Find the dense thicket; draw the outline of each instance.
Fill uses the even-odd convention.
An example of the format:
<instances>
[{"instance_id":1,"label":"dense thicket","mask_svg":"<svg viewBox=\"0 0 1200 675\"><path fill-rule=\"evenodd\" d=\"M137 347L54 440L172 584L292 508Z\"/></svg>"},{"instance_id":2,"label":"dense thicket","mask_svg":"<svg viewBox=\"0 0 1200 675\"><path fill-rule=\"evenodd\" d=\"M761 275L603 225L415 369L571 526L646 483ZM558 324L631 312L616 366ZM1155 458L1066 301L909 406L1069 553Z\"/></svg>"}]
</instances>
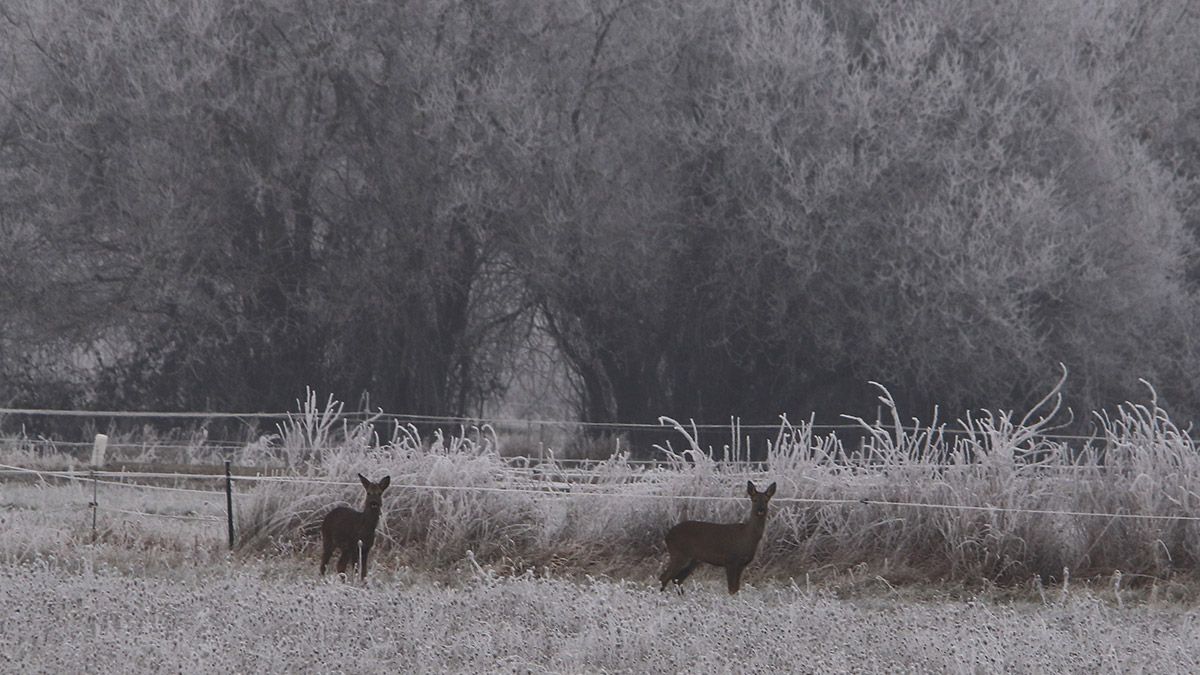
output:
<instances>
[{"instance_id":1,"label":"dense thicket","mask_svg":"<svg viewBox=\"0 0 1200 675\"><path fill-rule=\"evenodd\" d=\"M0 369L3 402L78 405L103 395L110 406L289 408L307 385L392 411L467 414L502 396L528 345L550 344L571 375L581 416L588 421L648 421L661 414L714 421L874 410L868 380L882 381L912 409L1020 406L1056 376L1059 361L1071 368L1070 401L1083 410L1132 397L1137 378L1148 378L1185 419L1200 401L1195 371L1197 185L1200 157L1200 16L1186 0L968 3L939 0L643 0L357 3L227 0L77 2L16 0L0 9Z\"/></svg>"}]
</instances>

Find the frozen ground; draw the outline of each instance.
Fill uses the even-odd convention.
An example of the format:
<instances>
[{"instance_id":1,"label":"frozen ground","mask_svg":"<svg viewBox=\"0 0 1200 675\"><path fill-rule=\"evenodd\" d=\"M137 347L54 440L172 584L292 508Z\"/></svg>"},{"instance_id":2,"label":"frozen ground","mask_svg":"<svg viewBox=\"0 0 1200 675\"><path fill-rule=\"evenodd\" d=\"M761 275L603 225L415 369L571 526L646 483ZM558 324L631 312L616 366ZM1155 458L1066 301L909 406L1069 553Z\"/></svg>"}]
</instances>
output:
<instances>
[{"instance_id":1,"label":"frozen ground","mask_svg":"<svg viewBox=\"0 0 1200 675\"><path fill-rule=\"evenodd\" d=\"M229 563L158 571L149 578L79 561L41 560L0 566L0 670L7 672L772 672L1120 672L1183 673L1200 671L1199 610L1175 604L1124 604L1088 591L1052 596L1047 604L976 601L914 601L891 597L844 599L790 585L752 587L731 598L722 592L719 579L703 579L682 597L630 581L476 577L449 586L398 571L367 585L319 582L300 570L274 570L268 562Z\"/></svg>"}]
</instances>

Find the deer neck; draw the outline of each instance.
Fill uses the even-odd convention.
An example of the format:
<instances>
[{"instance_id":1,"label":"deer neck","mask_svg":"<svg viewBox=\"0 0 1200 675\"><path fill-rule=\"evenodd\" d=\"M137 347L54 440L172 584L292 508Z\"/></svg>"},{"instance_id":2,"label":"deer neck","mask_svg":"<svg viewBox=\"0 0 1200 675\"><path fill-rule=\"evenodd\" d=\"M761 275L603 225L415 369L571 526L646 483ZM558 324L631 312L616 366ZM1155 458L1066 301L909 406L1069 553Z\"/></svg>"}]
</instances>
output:
<instances>
[{"instance_id":1,"label":"deer neck","mask_svg":"<svg viewBox=\"0 0 1200 675\"><path fill-rule=\"evenodd\" d=\"M760 515L752 510L749 519L743 523L743 531L747 539L752 545L756 545L761 538L765 528L766 514Z\"/></svg>"},{"instance_id":2,"label":"deer neck","mask_svg":"<svg viewBox=\"0 0 1200 675\"><path fill-rule=\"evenodd\" d=\"M364 510L360 514L360 521L362 529L365 533L373 533L377 527L378 522L380 518L380 513L372 511L364 505Z\"/></svg>"}]
</instances>

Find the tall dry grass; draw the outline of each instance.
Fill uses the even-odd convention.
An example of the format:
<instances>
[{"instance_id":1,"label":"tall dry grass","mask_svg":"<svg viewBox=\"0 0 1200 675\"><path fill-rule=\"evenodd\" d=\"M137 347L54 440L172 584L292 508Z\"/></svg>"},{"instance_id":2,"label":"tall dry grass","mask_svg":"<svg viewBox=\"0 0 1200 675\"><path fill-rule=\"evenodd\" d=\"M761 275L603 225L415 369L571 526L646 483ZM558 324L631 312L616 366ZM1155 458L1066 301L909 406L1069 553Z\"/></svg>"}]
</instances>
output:
<instances>
[{"instance_id":1,"label":"tall dry grass","mask_svg":"<svg viewBox=\"0 0 1200 675\"><path fill-rule=\"evenodd\" d=\"M894 399L880 386L886 422L857 421L868 437L861 446L848 447L833 433L819 434L810 423L783 423L762 467L713 462L683 426L677 427L693 461L662 447L663 467L647 468L618 455L590 469L570 486L556 481L574 470L550 454L535 474L516 472L499 456L497 438L485 428L459 438L421 439L413 429L381 446L353 443L314 454L302 465L299 477L348 483L273 483L260 485L238 503L244 550L308 551L312 523L336 503L360 504L362 489L349 482L356 473L392 476L377 546L381 554L417 566L439 567L467 558L515 571L544 567L615 570L662 556L662 536L670 525L685 518L733 522L745 517L744 481L777 481L780 487L756 563L781 576L865 566L893 579L1010 583L1085 577L1163 579L1196 573L1200 550L1200 523L1184 519L1200 515L1200 462L1193 441L1170 420L1155 398L1095 416L1100 432L1091 440L1054 438L1055 420L1062 418L1060 384L1025 416L987 411L949 422L904 422Z\"/></svg>"}]
</instances>

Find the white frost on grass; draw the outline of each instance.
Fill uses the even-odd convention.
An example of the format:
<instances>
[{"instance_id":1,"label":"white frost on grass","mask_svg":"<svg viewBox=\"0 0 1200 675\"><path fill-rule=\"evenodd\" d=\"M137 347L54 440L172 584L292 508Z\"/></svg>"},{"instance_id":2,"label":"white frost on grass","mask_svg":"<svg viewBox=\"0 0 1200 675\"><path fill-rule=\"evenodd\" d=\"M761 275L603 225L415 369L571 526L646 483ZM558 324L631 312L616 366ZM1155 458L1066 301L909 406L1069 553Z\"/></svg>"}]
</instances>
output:
<instances>
[{"instance_id":1,"label":"white frost on grass","mask_svg":"<svg viewBox=\"0 0 1200 675\"><path fill-rule=\"evenodd\" d=\"M493 577L451 586L384 578L368 587L262 575L264 570L237 564L187 570L152 578L128 576L107 569L71 571L50 563L0 566L0 604L7 616L0 624L0 670L11 672L694 672L1196 672L1200 667L1200 641L1194 628L1200 613L1177 605L1117 607L1089 593L1073 593L1065 602L1045 605L878 599L846 600L789 586L750 587L730 598L715 585L698 585L683 596L658 592L648 583Z\"/></svg>"}]
</instances>

